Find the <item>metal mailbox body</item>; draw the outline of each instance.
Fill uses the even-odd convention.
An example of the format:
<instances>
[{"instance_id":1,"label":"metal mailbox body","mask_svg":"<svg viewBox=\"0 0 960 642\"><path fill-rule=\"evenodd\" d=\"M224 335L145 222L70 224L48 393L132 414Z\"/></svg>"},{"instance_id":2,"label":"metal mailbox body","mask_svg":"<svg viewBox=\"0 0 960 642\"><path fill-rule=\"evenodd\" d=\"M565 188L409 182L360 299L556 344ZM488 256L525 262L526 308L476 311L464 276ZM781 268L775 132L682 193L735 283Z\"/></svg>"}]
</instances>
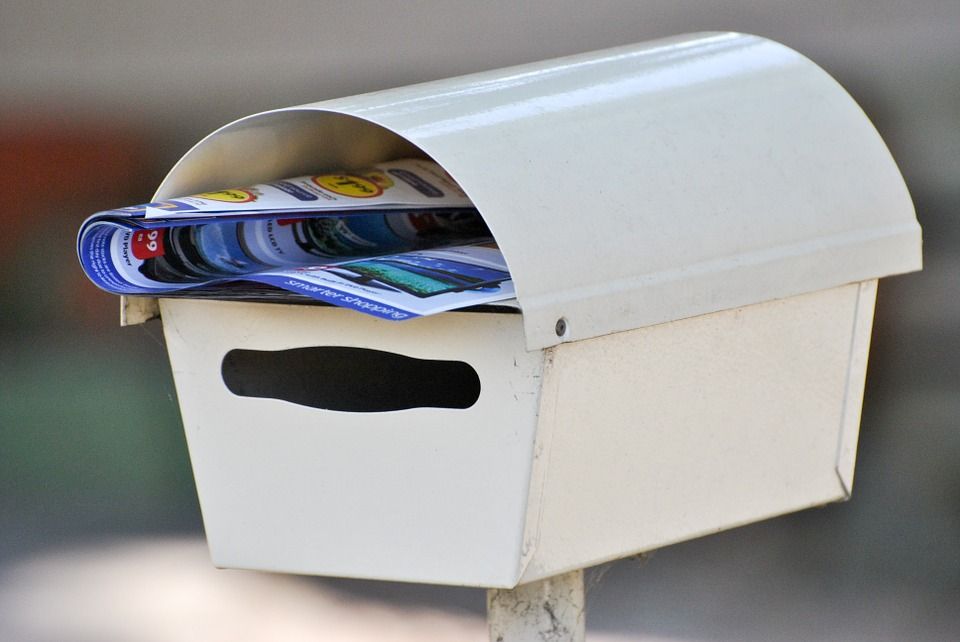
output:
<instances>
[{"instance_id":1,"label":"metal mailbox body","mask_svg":"<svg viewBox=\"0 0 960 642\"><path fill-rule=\"evenodd\" d=\"M432 157L461 184L485 218L505 255L517 289L517 313L463 312L394 324L320 307L163 299L160 306L212 554L218 565L296 572L495 587L507 587L801 508L845 498L850 492L877 278L920 269L920 232L904 182L876 130L844 90L812 62L777 43L744 34L698 34L276 111L241 119L204 139L177 164L156 194L161 198L412 155ZM333 344L471 364L481 380L480 398L468 409L419 408L381 413L338 412L231 394L220 375L222 359L232 349L278 350ZM127 323L151 317L153 301L126 299Z\"/></svg>"}]
</instances>

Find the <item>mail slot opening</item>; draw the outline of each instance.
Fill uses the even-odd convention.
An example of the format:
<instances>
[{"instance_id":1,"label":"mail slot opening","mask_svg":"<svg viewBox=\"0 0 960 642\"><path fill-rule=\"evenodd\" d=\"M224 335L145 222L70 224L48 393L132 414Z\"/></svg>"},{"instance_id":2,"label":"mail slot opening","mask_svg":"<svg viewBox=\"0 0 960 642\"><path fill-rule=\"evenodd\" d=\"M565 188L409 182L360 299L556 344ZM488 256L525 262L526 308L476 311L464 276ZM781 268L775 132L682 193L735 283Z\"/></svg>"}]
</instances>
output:
<instances>
[{"instance_id":1,"label":"mail slot opening","mask_svg":"<svg viewBox=\"0 0 960 642\"><path fill-rule=\"evenodd\" d=\"M477 372L466 362L421 359L379 350L340 346L314 346L275 351L236 349L230 351L224 356L221 367L222 378L228 390L241 397L270 398L319 409L348 412L383 412L417 408L466 409L475 404L480 395L481 385Z\"/></svg>"}]
</instances>

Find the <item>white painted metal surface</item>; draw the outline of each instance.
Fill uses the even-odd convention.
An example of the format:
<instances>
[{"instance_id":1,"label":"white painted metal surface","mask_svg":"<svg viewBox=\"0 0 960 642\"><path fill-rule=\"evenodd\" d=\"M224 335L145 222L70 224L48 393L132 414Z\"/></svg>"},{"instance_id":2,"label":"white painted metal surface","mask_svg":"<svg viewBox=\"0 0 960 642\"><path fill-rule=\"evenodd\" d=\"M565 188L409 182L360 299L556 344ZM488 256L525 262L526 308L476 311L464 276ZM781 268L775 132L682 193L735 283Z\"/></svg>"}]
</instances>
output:
<instances>
[{"instance_id":1,"label":"white painted metal surface","mask_svg":"<svg viewBox=\"0 0 960 642\"><path fill-rule=\"evenodd\" d=\"M164 327L213 560L219 565L289 572L494 587L508 587L848 496L875 283L848 286L530 352L524 349L520 314L456 313L392 325L332 308L176 300L162 300ZM383 413L353 413L311 409L282 401L234 396L225 386L219 370L224 354L235 348L275 350L318 345L359 346L424 358L466 361L481 378L480 400L468 410L420 409Z\"/></svg>"},{"instance_id":2,"label":"white painted metal surface","mask_svg":"<svg viewBox=\"0 0 960 642\"><path fill-rule=\"evenodd\" d=\"M429 154L460 182L483 214L504 251L517 286L528 350L913 270L920 268L920 234L903 180L876 130L846 92L816 65L786 47L755 36L723 33L680 37L287 109L245 118L214 133L189 152L160 187L158 198L343 166L355 166L408 154ZM565 318L568 332L561 339L555 332L556 320ZM150 314L140 305L132 320Z\"/></svg>"},{"instance_id":3,"label":"white painted metal surface","mask_svg":"<svg viewBox=\"0 0 960 642\"><path fill-rule=\"evenodd\" d=\"M487 607L489 635L490 642L582 642L585 638L585 595L583 570L578 570L566 574L523 585L513 589L490 589L487 594Z\"/></svg>"},{"instance_id":4,"label":"white painted metal surface","mask_svg":"<svg viewBox=\"0 0 960 642\"><path fill-rule=\"evenodd\" d=\"M335 308L162 299L164 329L211 554L217 566L300 573L484 586L513 586L519 576L524 519L532 460L543 353L525 351L519 314L451 314L391 324ZM305 407L284 401L236 396L228 390L221 375L222 358L232 349L274 350L328 345L371 348L424 359L464 360L476 370L482 383L480 400L468 410L422 408L380 413L336 412Z\"/></svg>"},{"instance_id":5,"label":"white painted metal surface","mask_svg":"<svg viewBox=\"0 0 960 642\"><path fill-rule=\"evenodd\" d=\"M920 233L902 179L874 128L845 92L813 63L775 42L739 34L706 33L256 115L228 126L199 143L170 173L157 198L417 154L429 154L452 173L474 200L503 248L516 282L522 314L456 313L396 325L325 307L162 300L162 316L212 555L218 565L278 571L507 588L768 517L849 497L877 277L920 268ZM426 408L380 413L339 412L233 395L221 379L221 361L231 349L279 350L320 345L366 347L420 358L462 360L475 368L482 383L479 402L465 410ZM126 303L129 323L152 315L150 302Z\"/></svg>"},{"instance_id":6,"label":"white painted metal surface","mask_svg":"<svg viewBox=\"0 0 960 642\"><path fill-rule=\"evenodd\" d=\"M785 513L848 498L852 482L852 458L857 433L850 418L859 418L876 282L842 287L556 347L548 351L544 374L525 550L529 555L521 582L531 581Z\"/></svg>"}]
</instances>

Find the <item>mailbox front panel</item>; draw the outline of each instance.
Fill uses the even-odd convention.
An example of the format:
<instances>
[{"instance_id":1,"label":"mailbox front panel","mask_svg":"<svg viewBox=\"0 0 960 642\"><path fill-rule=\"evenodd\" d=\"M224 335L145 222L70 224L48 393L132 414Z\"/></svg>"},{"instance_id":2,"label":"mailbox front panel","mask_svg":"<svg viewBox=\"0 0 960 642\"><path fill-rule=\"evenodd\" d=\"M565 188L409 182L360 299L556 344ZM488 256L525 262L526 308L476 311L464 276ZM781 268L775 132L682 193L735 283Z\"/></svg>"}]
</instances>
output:
<instances>
[{"instance_id":1,"label":"mailbox front panel","mask_svg":"<svg viewBox=\"0 0 960 642\"><path fill-rule=\"evenodd\" d=\"M165 332L213 561L220 566L323 575L485 586L512 586L519 576L524 521L535 432L542 352L525 352L520 314L457 313L399 323L384 322L334 308L176 300L162 301ZM447 396L444 390L467 371L474 371L481 387L471 406L473 389ZM405 390L417 394L412 405L454 405L394 410ZM406 375L426 383L395 380ZM368 376L369 391L357 376ZM309 407L315 402L338 410Z\"/></svg>"}]
</instances>

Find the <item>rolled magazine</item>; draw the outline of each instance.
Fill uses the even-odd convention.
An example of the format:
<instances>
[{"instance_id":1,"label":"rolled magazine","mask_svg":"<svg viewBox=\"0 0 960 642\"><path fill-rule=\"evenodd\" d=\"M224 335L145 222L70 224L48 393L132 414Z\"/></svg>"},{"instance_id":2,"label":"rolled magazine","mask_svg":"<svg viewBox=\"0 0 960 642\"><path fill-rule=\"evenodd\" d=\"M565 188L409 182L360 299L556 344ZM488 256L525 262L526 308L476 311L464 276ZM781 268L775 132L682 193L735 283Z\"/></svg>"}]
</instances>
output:
<instances>
[{"instance_id":1,"label":"rolled magazine","mask_svg":"<svg viewBox=\"0 0 960 642\"><path fill-rule=\"evenodd\" d=\"M122 295L183 296L274 301L311 298L395 321L514 297L513 286L503 258L479 214L453 180L432 161L408 159L375 165L365 170L298 177L249 187L227 189L97 213L85 221L78 236L78 257L88 277L100 288Z\"/></svg>"}]
</instances>

